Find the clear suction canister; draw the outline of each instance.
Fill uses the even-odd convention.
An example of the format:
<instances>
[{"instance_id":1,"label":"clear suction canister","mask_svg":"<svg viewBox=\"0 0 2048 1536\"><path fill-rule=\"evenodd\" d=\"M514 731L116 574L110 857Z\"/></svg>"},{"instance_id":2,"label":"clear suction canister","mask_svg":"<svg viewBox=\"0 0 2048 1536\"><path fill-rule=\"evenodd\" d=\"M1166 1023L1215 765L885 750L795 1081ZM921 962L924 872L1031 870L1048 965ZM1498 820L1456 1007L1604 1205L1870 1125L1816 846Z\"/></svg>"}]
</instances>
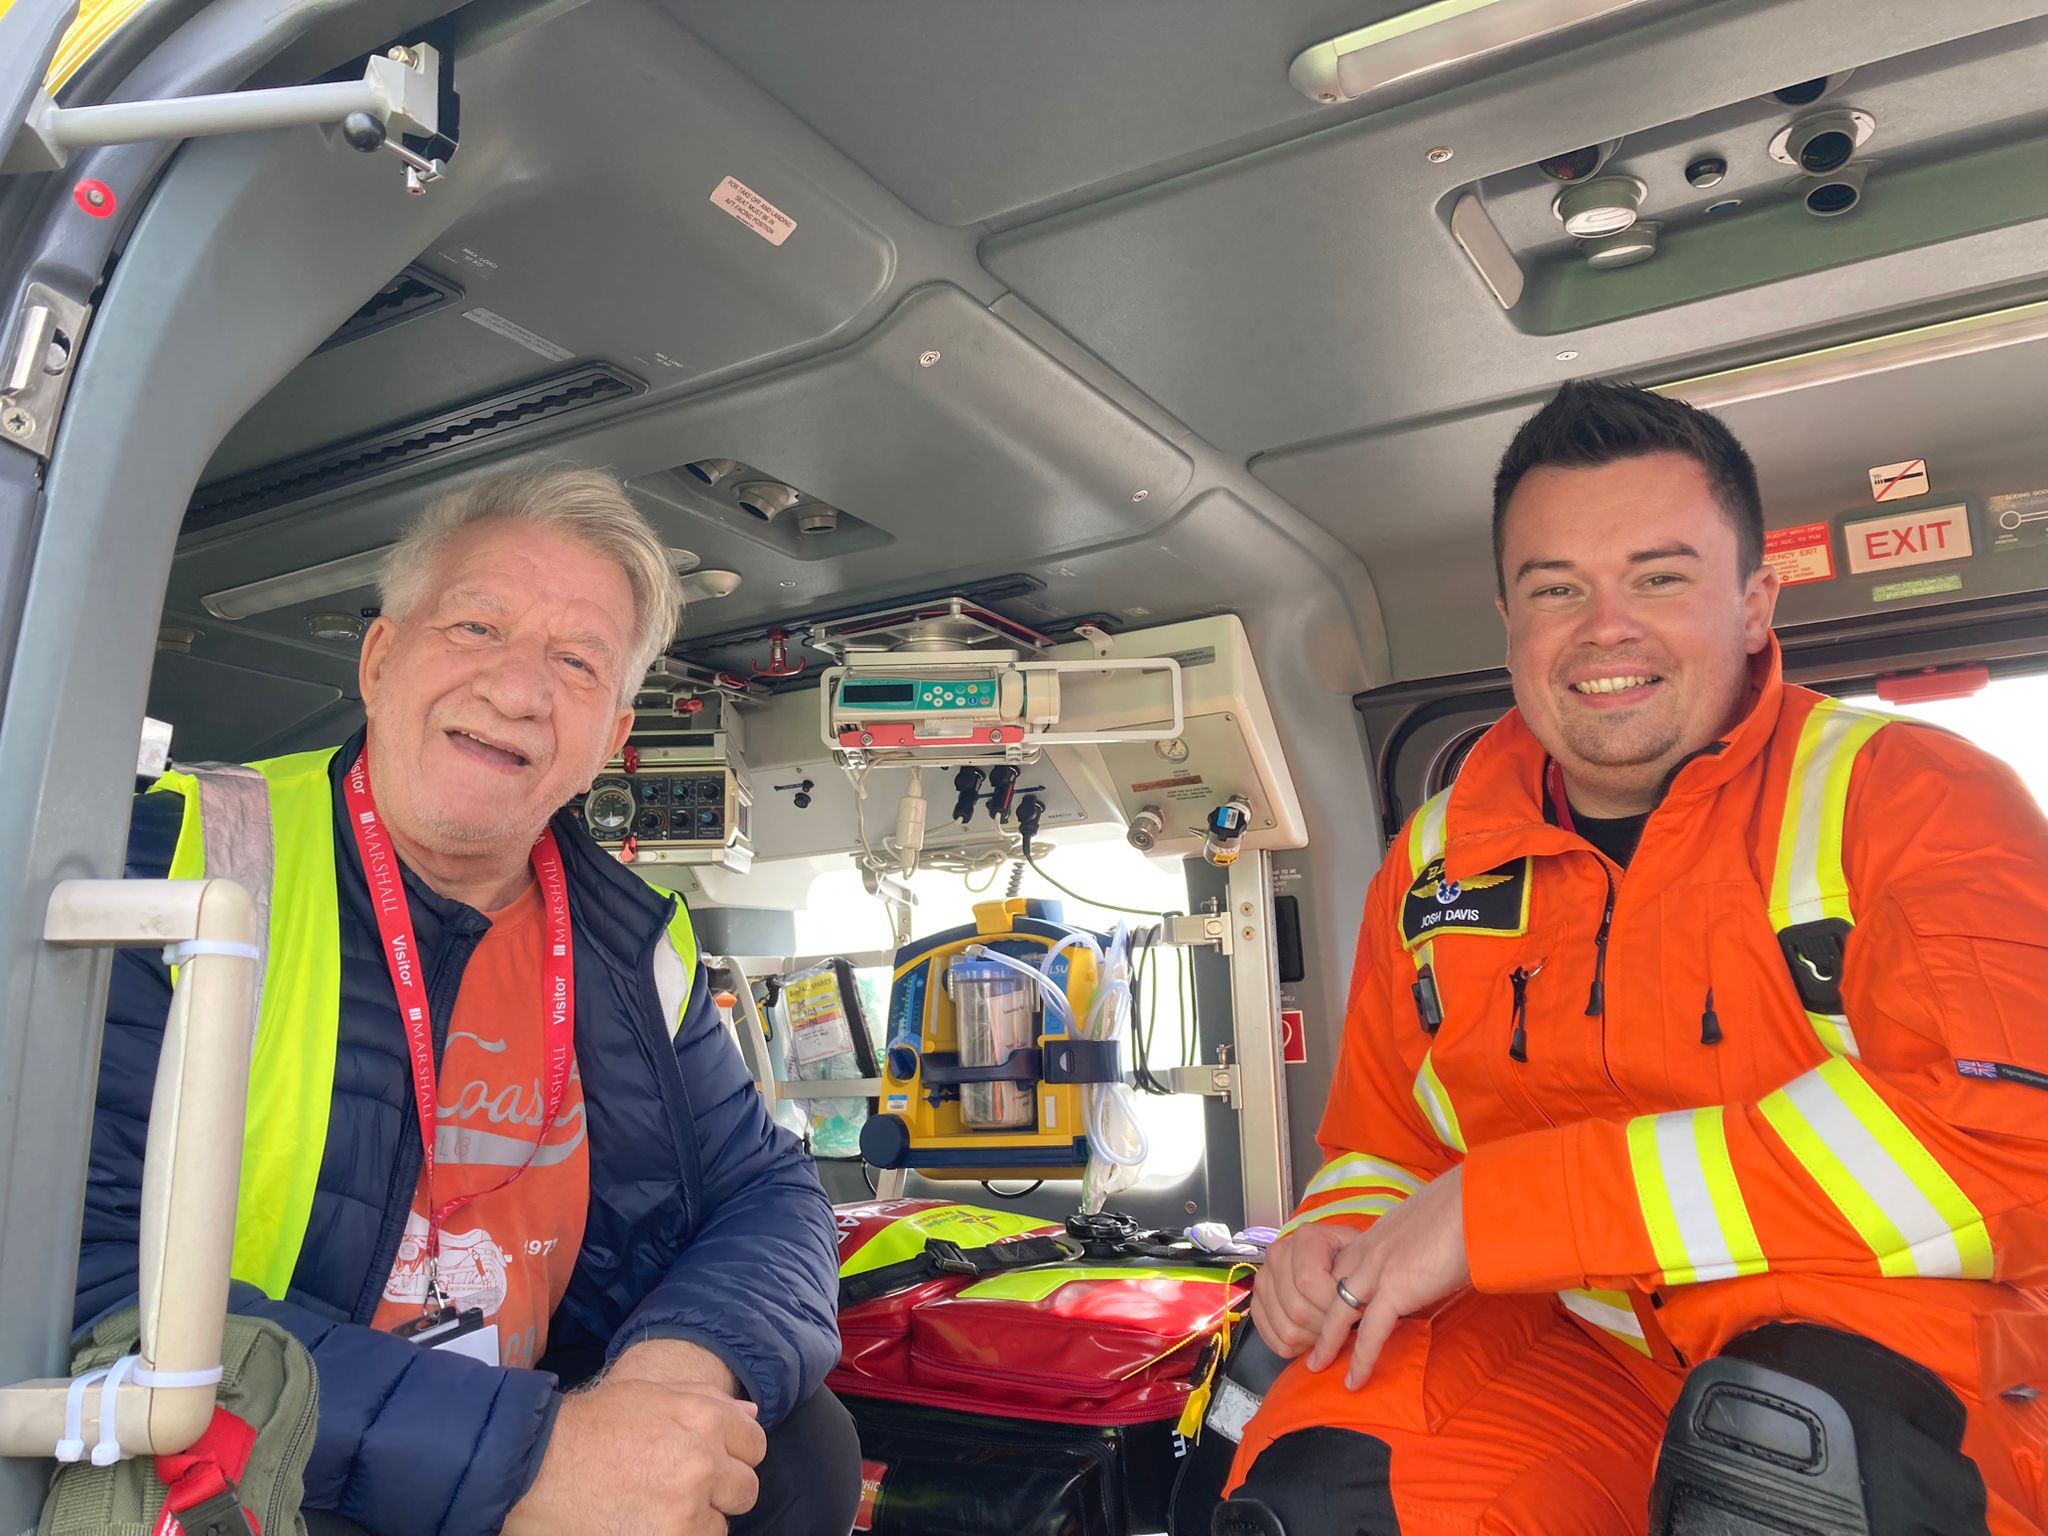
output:
<instances>
[{"instance_id":1,"label":"clear suction canister","mask_svg":"<svg viewBox=\"0 0 2048 1536\"><path fill-rule=\"evenodd\" d=\"M1036 1033L1033 987L1027 978L993 960L957 959L948 968L948 986L954 1006L961 1067L997 1066L1014 1051L1035 1045ZM1034 1083L994 1082L961 1084L961 1121L972 1129L1015 1129L1034 1125Z\"/></svg>"}]
</instances>

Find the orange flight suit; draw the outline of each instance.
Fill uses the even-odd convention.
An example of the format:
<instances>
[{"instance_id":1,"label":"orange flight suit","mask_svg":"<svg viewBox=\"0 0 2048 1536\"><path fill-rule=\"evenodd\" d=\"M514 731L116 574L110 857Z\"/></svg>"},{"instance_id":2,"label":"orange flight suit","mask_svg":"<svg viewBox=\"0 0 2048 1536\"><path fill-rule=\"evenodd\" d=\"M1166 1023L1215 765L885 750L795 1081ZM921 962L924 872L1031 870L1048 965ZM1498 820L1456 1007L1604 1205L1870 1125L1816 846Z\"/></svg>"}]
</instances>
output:
<instances>
[{"instance_id":1,"label":"orange flight suit","mask_svg":"<svg viewBox=\"0 0 2048 1536\"><path fill-rule=\"evenodd\" d=\"M1776 642L1753 663L1753 705L1738 727L1677 770L1625 871L1547 816L1548 757L1516 712L1475 746L1451 790L1416 812L1368 892L1338 1071L1319 1138L1326 1160L1290 1225L1321 1219L1363 1229L1425 1181L1462 1162L1465 1233L1475 1290L1399 1327L1371 1381L1347 1393L1342 1360L1318 1376L1291 1364L1245 1432L1230 1487L1277 1437L1315 1424L1358 1428L1391 1446L1388 1480L1403 1531L1642 1530L1657 1446L1687 1369L1763 1323L1799 1320L1865 1335L1931 1369L1961 1398L1995 1533L2042 1530L2048 1361L2048 823L2011 770L1947 732L1854 711L1782 681ZM1799 941L1816 986L1797 989L1778 932L1826 918L1847 935L1838 1002L1826 1002L1826 947Z\"/></svg>"}]
</instances>

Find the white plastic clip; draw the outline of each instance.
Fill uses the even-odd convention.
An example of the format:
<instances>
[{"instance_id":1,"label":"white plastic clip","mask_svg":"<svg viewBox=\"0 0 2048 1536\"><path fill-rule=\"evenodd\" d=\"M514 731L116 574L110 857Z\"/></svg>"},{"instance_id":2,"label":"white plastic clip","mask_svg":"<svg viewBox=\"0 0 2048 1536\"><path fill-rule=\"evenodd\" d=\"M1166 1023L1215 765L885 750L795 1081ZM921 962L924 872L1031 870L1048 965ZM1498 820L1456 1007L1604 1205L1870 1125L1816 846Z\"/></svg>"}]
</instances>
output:
<instances>
[{"instance_id":1,"label":"white plastic clip","mask_svg":"<svg viewBox=\"0 0 2048 1536\"><path fill-rule=\"evenodd\" d=\"M115 1465L126 1455L119 1441L117 1414L119 1389L140 1363L140 1356L122 1356L108 1370L100 1389L100 1437L91 1454L92 1465L103 1468Z\"/></svg>"},{"instance_id":2,"label":"white plastic clip","mask_svg":"<svg viewBox=\"0 0 2048 1536\"><path fill-rule=\"evenodd\" d=\"M215 1385L223 1378L223 1368L218 1365L198 1370L174 1372L157 1371L144 1368L138 1364L129 1378L134 1384L153 1389L183 1389Z\"/></svg>"},{"instance_id":3,"label":"white plastic clip","mask_svg":"<svg viewBox=\"0 0 2048 1536\"><path fill-rule=\"evenodd\" d=\"M65 1429L64 1438L58 1442L54 1453L57 1460L64 1463L75 1463L83 1459L86 1447L83 1437L83 1403L85 1392L109 1373L103 1368L84 1373L71 1381L66 1394Z\"/></svg>"},{"instance_id":4,"label":"white plastic clip","mask_svg":"<svg viewBox=\"0 0 2048 1536\"><path fill-rule=\"evenodd\" d=\"M194 939L179 942L166 947L162 955L168 965L179 966L196 957L219 956L257 961L261 959L261 951L257 946L238 942Z\"/></svg>"}]
</instances>

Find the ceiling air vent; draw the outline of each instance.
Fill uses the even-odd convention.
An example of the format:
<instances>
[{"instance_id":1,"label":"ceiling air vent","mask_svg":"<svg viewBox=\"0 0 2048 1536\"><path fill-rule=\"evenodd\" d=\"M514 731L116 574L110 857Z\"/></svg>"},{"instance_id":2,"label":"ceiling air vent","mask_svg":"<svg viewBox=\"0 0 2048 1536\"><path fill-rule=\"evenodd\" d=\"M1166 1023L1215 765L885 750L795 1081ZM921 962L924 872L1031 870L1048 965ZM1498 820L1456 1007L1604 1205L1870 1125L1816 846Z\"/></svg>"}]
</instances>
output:
<instances>
[{"instance_id":1,"label":"ceiling air vent","mask_svg":"<svg viewBox=\"0 0 2048 1536\"><path fill-rule=\"evenodd\" d=\"M644 381L604 363L588 363L510 390L489 395L443 411L201 487L191 503L183 525L186 532L194 532L402 471L483 443L520 434L573 413L640 394L647 388Z\"/></svg>"},{"instance_id":2,"label":"ceiling air vent","mask_svg":"<svg viewBox=\"0 0 2048 1536\"><path fill-rule=\"evenodd\" d=\"M409 266L381 288L314 350L316 355L439 308L462 297L463 291L458 284L418 266Z\"/></svg>"}]
</instances>

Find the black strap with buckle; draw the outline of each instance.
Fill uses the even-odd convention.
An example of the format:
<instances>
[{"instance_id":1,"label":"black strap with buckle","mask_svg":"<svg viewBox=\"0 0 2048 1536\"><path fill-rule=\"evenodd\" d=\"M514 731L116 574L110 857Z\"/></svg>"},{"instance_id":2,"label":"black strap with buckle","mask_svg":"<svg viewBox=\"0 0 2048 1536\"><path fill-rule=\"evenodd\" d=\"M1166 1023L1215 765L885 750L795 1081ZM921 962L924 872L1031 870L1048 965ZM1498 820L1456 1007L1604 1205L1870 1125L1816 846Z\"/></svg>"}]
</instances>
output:
<instances>
[{"instance_id":1,"label":"black strap with buckle","mask_svg":"<svg viewBox=\"0 0 2048 1536\"><path fill-rule=\"evenodd\" d=\"M173 1512L173 1517L185 1536L256 1536L252 1524L242 1504L235 1484L231 1480L227 1487L194 1505Z\"/></svg>"},{"instance_id":2,"label":"black strap with buckle","mask_svg":"<svg viewBox=\"0 0 2048 1536\"><path fill-rule=\"evenodd\" d=\"M949 1275L979 1278L1015 1270L1069 1262L1082 1257L1081 1244L1056 1234L1014 1238L980 1247L965 1247L945 1239L927 1238L925 1249L914 1257L840 1279L839 1306L843 1308Z\"/></svg>"}]
</instances>

